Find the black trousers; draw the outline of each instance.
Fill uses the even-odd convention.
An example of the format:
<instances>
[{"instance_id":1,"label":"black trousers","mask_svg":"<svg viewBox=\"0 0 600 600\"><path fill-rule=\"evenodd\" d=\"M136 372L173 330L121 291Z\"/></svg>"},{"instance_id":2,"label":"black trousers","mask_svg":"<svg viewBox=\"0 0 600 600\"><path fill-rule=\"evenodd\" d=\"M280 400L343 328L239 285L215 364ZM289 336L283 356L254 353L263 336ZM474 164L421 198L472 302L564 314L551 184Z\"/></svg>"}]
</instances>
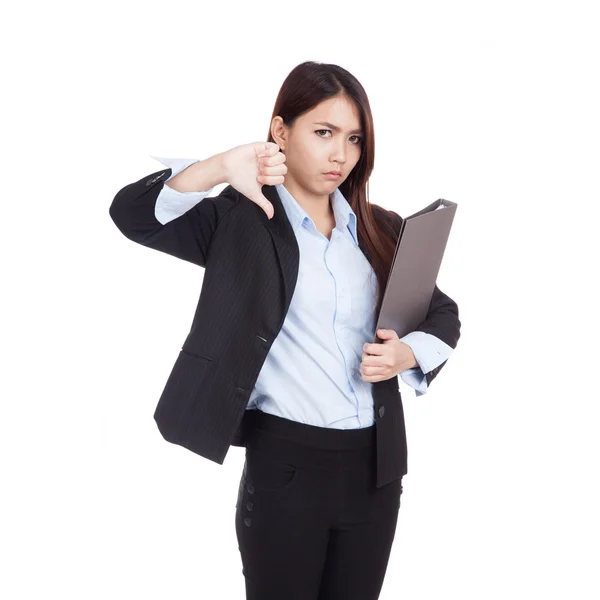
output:
<instances>
[{"instance_id":1,"label":"black trousers","mask_svg":"<svg viewBox=\"0 0 600 600\"><path fill-rule=\"evenodd\" d=\"M399 479L376 489L375 424L368 428L344 430L307 425L256 410L247 410L244 416L244 442L246 455L237 498L235 524L246 590L246 600L376 600L380 594L396 529L403 482Z\"/></svg>"}]
</instances>

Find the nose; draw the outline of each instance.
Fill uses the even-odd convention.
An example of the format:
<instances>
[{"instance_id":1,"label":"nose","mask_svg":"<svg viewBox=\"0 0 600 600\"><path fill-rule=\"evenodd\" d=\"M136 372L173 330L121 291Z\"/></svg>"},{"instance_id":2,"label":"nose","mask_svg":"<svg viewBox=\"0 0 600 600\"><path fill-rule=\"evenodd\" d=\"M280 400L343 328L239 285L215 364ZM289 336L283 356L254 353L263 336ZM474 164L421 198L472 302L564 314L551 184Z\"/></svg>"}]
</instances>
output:
<instances>
[{"instance_id":1,"label":"nose","mask_svg":"<svg viewBox=\"0 0 600 600\"><path fill-rule=\"evenodd\" d=\"M331 162L337 164L342 169L347 160L347 148L343 140L335 146L331 159Z\"/></svg>"},{"instance_id":2,"label":"nose","mask_svg":"<svg viewBox=\"0 0 600 600\"><path fill-rule=\"evenodd\" d=\"M334 165L332 170L343 170L343 167L346 161L346 157L344 152L340 150L334 153L330 161L332 165Z\"/></svg>"}]
</instances>

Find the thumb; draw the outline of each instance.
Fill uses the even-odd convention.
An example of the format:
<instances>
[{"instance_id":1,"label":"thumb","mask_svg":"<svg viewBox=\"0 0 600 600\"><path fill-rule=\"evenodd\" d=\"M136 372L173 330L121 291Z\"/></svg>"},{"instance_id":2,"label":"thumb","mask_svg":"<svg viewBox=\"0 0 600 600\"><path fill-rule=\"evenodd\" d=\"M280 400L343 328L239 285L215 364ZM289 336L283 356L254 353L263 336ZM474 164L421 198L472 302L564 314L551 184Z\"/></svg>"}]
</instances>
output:
<instances>
[{"instance_id":1,"label":"thumb","mask_svg":"<svg viewBox=\"0 0 600 600\"><path fill-rule=\"evenodd\" d=\"M377 334L380 338L385 339L395 338L398 339L398 336L395 330L391 329L377 329Z\"/></svg>"},{"instance_id":2,"label":"thumb","mask_svg":"<svg viewBox=\"0 0 600 600\"><path fill-rule=\"evenodd\" d=\"M380 339L387 339L394 336L395 334L396 333L391 330L387 329L377 329L377 334Z\"/></svg>"},{"instance_id":3,"label":"thumb","mask_svg":"<svg viewBox=\"0 0 600 600\"><path fill-rule=\"evenodd\" d=\"M248 197L250 200L260 206L264 211L269 219L273 218L274 212L274 208L271 202L266 198L262 192L258 191L257 193L249 196Z\"/></svg>"}]
</instances>

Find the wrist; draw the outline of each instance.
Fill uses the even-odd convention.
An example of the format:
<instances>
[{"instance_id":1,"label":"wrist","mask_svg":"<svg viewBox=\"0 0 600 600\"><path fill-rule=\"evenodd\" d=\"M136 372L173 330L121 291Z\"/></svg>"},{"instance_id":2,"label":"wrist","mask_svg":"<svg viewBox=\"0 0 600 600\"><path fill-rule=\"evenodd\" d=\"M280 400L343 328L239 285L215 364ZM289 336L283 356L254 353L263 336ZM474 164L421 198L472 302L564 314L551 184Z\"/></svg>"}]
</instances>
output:
<instances>
[{"instance_id":1,"label":"wrist","mask_svg":"<svg viewBox=\"0 0 600 600\"><path fill-rule=\"evenodd\" d=\"M200 161L194 165L196 168L195 189L199 191L204 191L227 181L227 176L222 159L222 153L219 153Z\"/></svg>"}]
</instances>

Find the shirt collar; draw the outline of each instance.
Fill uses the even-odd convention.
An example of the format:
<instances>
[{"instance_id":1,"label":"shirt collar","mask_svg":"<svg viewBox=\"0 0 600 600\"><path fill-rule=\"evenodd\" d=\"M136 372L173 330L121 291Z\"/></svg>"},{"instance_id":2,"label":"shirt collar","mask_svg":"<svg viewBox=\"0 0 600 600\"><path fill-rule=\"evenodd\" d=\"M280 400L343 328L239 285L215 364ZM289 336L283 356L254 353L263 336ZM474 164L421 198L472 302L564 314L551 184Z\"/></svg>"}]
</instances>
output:
<instances>
[{"instance_id":1,"label":"shirt collar","mask_svg":"<svg viewBox=\"0 0 600 600\"><path fill-rule=\"evenodd\" d=\"M336 223L336 227L342 234L346 228L350 231L354 243L358 245L356 221L356 216L345 197L337 187L330 195L331 202L334 213ZM296 234L302 226L304 220L311 220L310 216L306 212L285 187L284 184L277 184L275 187L281 200L289 220Z\"/></svg>"}]
</instances>

